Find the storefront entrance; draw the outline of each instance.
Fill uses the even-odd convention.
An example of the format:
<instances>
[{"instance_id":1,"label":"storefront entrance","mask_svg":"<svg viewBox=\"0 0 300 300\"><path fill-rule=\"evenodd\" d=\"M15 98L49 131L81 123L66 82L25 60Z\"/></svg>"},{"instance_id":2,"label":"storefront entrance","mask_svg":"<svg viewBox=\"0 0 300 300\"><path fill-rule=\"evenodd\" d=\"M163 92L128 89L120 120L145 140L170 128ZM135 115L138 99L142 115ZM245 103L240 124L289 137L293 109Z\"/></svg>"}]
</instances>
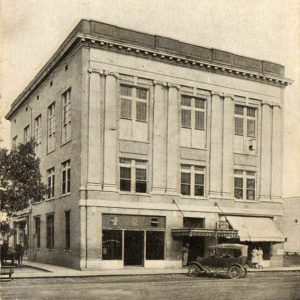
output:
<instances>
[{"instance_id":1,"label":"storefront entrance","mask_svg":"<svg viewBox=\"0 0 300 300\"><path fill-rule=\"evenodd\" d=\"M124 265L127 266L143 266L144 262L144 231L127 231L127 229L124 233Z\"/></svg>"}]
</instances>

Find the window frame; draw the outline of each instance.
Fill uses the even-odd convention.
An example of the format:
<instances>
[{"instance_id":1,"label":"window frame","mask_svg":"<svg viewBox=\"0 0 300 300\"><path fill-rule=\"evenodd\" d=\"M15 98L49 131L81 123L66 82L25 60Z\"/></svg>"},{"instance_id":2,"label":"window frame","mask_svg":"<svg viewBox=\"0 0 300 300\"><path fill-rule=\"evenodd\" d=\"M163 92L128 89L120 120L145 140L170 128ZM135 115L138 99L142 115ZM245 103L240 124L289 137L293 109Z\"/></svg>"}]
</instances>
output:
<instances>
[{"instance_id":1,"label":"window frame","mask_svg":"<svg viewBox=\"0 0 300 300\"><path fill-rule=\"evenodd\" d=\"M71 125L72 117L72 111L71 92L71 87L70 87L61 95L62 103L62 145L70 141L71 139L72 129Z\"/></svg>"},{"instance_id":2,"label":"window frame","mask_svg":"<svg viewBox=\"0 0 300 300\"><path fill-rule=\"evenodd\" d=\"M71 160L66 160L68 161L64 161L61 165L61 196L68 195L71 193Z\"/></svg>"},{"instance_id":3,"label":"window frame","mask_svg":"<svg viewBox=\"0 0 300 300\"><path fill-rule=\"evenodd\" d=\"M251 170L247 170L235 169L234 172L234 198L238 201L248 201L253 202L257 200L257 185L256 172ZM242 187L236 187L236 178L241 179L242 181ZM254 188L249 188L248 185L248 180L254 180ZM242 190L242 198L237 198L236 195L236 190ZM248 195L248 191L252 191L254 195L254 199L249 199Z\"/></svg>"},{"instance_id":4,"label":"window frame","mask_svg":"<svg viewBox=\"0 0 300 300\"><path fill-rule=\"evenodd\" d=\"M41 126L42 120L42 115L40 114L35 118L34 123L34 133L35 141L38 147L41 143L42 135L42 124Z\"/></svg>"},{"instance_id":5,"label":"window frame","mask_svg":"<svg viewBox=\"0 0 300 300\"><path fill-rule=\"evenodd\" d=\"M47 169L47 190L48 188L47 195L47 199L49 200L55 198L55 169L54 167ZM49 184L50 182L50 186Z\"/></svg>"},{"instance_id":6,"label":"window frame","mask_svg":"<svg viewBox=\"0 0 300 300\"><path fill-rule=\"evenodd\" d=\"M41 217L39 216L35 216L34 219L34 227L36 240L35 243L35 247L38 249L42 248L41 247ZM38 221L40 222L37 222ZM37 225L38 223L38 226ZM38 228L38 231L37 229Z\"/></svg>"},{"instance_id":7,"label":"window frame","mask_svg":"<svg viewBox=\"0 0 300 300\"><path fill-rule=\"evenodd\" d=\"M64 216L65 214L65 246L64 250L67 251L71 250L71 210L66 210Z\"/></svg>"},{"instance_id":8,"label":"window frame","mask_svg":"<svg viewBox=\"0 0 300 300\"><path fill-rule=\"evenodd\" d=\"M51 213L46 215L46 249L49 250L54 250L55 244L55 217L54 213ZM51 223L49 222L50 218L53 218L53 223Z\"/></svg>"},{"instance_id":9,"label":"window frame","mask_svg":"<svg viewBox=\"0 0 300 300\"><path fill-rule=\"evenodd\" d=\"M134 193L143 194L147 194L148 192L148 160L123 158L121 157L119 160L119 168L120 174L119 179L119 190L122 192ZM121 190L121 180L125 180L129 181L129 179L121 178L121 168L125 168L130 169L130 175L131 173L130 182L130 191L126 190ZM145 170L145 174L146 178L142 180L143 179L137 179L137 170ZM137 191L137 183L142 181L145 185L145 192Z\"/></svg>"},{"instance_id":10,"label":"window frame","mask_svg":"<svg viewBox=\"0 0 300 300\"><path fill-rule=\"evenodd\" d=\"M150 88L139 85L132 85L125 83L121 83L120 86L120 94L119 92L120 100L120 111L119 118L122 119L129 120L137 122L148 123L149 121L149 110ZM143 119L139 119L138 116L138 105L140 105L141 104L146 105L145 114L144 112L145 118ZM130 88L131 90L131 95L123 95L122 92L122 87ZM146 91L146 99L138 97L138 90L141 90ZM127 106L125 104L124 106L122 101L127 102L128 107L130 107L130 113L129 110L124 113L123 112L123 108Z\"/></svg>"},{"instance_id":11,"label":"window frame","mask_svg":"<svg viewBox=\"0 0 300 300\"><path fill-rule=\"evenodd\" d=\"M56 126L56 122L55 101L48 106L47 113L47 151L48 153L53 151L55 150L56 138L55 140Z\"/></svg>"},{"instance_id":12,"label":"window frame","mask_svg":"<svg viewBox=\"0 0 300 300\"><path fill-rule=\"evenodd\" d=\"M256 139L257 137L257 114L258 108L254 106L248 105L244 105L239 103L235 103L234 108L234 117L235 123L234 134L239 136L243 136L245 138ZM254 121L254 134L250 135L248 131L249 131L248 125L250 121ZM240 133L238 132L237 128L237 120L242 120L242 132ZM249 110L254 110L254 116L249 116L248 113ZM238 107L242 108L242 114L237 113L236 107L237 109Z\"/></svg>"},{"instance_id":13,"label":"window frame","mask_svg":"<svg viewBox=\"0 0 300 300\"><path fill-rule=\"evenodd\" d=\"M180 124L181 128L191 129L205 131L206 129L206 115L207 99L203 97L199 96L194 96L183 94L181 95L180 112ZM203 126L198 128L196 123L197 117L196 118L197 113L203 113ZM189 123L188 125L184 124L183 123L183 111L188 112L189 112ZM199 101L203 103L203 107L197 107L196 103ZM184 102L184 98L190 100L190 105L185 104Z\"/></svg>"},{"instance_id":14,"label":"window frame","mask_svg":"<svg viewBox=\"0 0 300 300\"><path fill-rule=\"evenodd\" d=\"M24 144L25 144L30 141L30 126L29 124L25 126L24 129L24 133L23 140Z\"/></svg>"},{"instance_id":15,"label":"window frame","mask_svg":"<svg viewBox=\"0 0 300 300\"><path fill-rule=\"evenodd\" d=\"M184 197L205 197L206 193L205 188L206 176L206 170L205 166L201 165L191 165L182 163L180 166L180 194ZM189 184L185 183L182 182L183 177L182 175L184 174L189 174L190 179L189 186L189 194L184 194L182 193L183 189L183 185L187 185ZM195 190L196 192L196 186L201 186L203 189L203 195L196 195ZM196 181L196 175L202 175L203 179L203 184L197 184Z\"/></svg>"}]
</instances>

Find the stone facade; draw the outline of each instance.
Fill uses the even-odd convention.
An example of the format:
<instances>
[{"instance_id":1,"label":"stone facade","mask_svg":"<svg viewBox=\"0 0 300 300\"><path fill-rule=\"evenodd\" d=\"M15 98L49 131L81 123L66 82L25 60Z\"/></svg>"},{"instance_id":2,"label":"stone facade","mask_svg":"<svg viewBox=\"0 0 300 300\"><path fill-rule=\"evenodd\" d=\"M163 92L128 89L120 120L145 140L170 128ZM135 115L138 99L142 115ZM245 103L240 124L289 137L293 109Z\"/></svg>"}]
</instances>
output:
<instances>
[{"instance_id":1,"label":"stone facade","mask_svg":"<svg viewBox=\"0 0 300 300\"><path fill-rule=\"evenodd\" d=\"M282 229L282 202L281 189L282 167L282 123L283 89L290 81L284 77L284 68L278 64L247 58L222 51L195 46L167 38L136 32L97 22L82 20L50 60L13 104L7 116L12 125L12 138L17 137L17 142L23 142L24 128L29 125L33 137L35 132L35 119L41 114L41 139L36 151L41 160L41 172L47 183L48 170L55 167L55 191L54 196L32 206L29 215L29 255L32 260L57 264L83 269L92 268L123 268L126 254L124 244L129 243L134 234L127 239L126 232L139 231L143 237L141 252L143 256L140 263L145 267L181 267L181 256L182 240L172 237L172 229L182 228L184 218L205 219L205 228L214 229L222 217L233 215L271 218L278 228ZM146 190L142 192L122 191L120 168L123 160L131 163L131 186L138 175L133 175L137 164L142 162L146 171ZM196 183L192 180L189 185L195 195L183 195L181 169L188 166L193 173L200 168L204 179L203 192L196 195ZM108 259L104 259L108 248L105 243L115 239L102 240L103 236L111 234L103 220L103 215L111 215L111 231L119 229L120 235L121 255L114 254ZM71 139L66 143L61 142L64 129L64 93L71 89ZM147 259L151 233L160 231L164 233L162 258L158 253L155 259ZM55 146L52 152L46 151L49 140L49 107L55 100ZM70 160L71 174L70 191L62 195L63 176L62 163ZM164 217L164 226L155 230L155 223L141 226L134 225L139 216L154 218ZM54 246L47 250L46 242L49 228L46 224L47 215L54 213ZM184 96L195 105L189 107L190 126L182 126ZM246 188L248 172L255 180L253 200L248 199ZM275 250L283 247L283 243L275 243L271 260L272 265L282 265L282 260ZM234 179L238 173L244 182L242 199L238 199ZM35 217L40 217L40 247L36 246ZM128 87L133 94L121 106L122 87ZM210 237L203 237L204 255L208 253L208 245L218 242ZM237 118L243 119L243 134L238 134L235 122ZM121 215L130 216L124 228L117 227ZM70 233L66 232L65 211L70 211ZM121 115L130 101L130 116ZM66 238L70 234L71 246L66 248ZM200 99L203 106L198 108L195 102ZM244 112L237 117L237 106ZM140 102L146 103L142 110ZM254 116L251 124L251 110Z\"/></svg>"}]
</instances>

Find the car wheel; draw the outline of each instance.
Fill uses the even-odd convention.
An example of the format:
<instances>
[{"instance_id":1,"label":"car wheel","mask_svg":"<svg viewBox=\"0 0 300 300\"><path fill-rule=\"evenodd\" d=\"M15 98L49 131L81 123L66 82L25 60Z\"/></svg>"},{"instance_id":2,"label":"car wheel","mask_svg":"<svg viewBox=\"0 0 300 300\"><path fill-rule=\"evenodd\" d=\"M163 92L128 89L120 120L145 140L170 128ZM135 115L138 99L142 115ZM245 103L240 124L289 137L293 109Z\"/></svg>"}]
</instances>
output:
<instances>
[{"instance_id":1,"label":"car wheel","mask_svg":"<svg viewBox=\"0 0 300 300\"><path fill-rule=\"evenodd\" d=\"M201 268L200 270L199 266L193 264L189 266L188 272L189 276L193 277L197 277L201 272Z\"/></svg>"},{"instance_id":2,"label":"car wheel","mask_svg":"<svg viewBox=\"0 0 300 300\"><path fill-rule=\"evenodd\" d=\"M229 267L228 271L228 275L230 279L237 279L241 277L243 273L241 267L236 265L232 265L234 266Z\"/></svg>"},{"instance_id":3,"label":"car wheel","mask_svg":"<svg viewBox=\"0 0 300 300\"><path fill-rule=\"evenodd\" d=\"M245 266L242 270L242 274L240 278L246 278L247 276L247 272L248 272L246 267Z\"/></svg>"}]
</instances>

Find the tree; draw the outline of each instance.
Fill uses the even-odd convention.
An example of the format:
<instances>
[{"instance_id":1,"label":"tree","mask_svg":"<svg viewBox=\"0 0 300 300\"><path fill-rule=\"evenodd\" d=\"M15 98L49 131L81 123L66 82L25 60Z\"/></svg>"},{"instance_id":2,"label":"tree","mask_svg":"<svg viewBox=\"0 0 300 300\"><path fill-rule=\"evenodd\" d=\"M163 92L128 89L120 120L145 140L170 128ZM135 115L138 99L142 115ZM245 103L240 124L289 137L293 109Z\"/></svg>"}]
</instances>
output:
<instances>
[{"instance_id":1,"label":"tree","mask_svg":"<svg viewBox=\"0 0 300 300\"><path fill-rule=\"evenodd\" d=\"M9 216L28 207L30 202L30 201L37 202L42 201L47 190L45 185L41 180L41 176L39 166L40 160L35 154L35 142L32 140L24 144L20 144L12 149L10 152L6 149L0 148L0 193L1 211L6 213Z\"/></svg>"}]
</instances>

